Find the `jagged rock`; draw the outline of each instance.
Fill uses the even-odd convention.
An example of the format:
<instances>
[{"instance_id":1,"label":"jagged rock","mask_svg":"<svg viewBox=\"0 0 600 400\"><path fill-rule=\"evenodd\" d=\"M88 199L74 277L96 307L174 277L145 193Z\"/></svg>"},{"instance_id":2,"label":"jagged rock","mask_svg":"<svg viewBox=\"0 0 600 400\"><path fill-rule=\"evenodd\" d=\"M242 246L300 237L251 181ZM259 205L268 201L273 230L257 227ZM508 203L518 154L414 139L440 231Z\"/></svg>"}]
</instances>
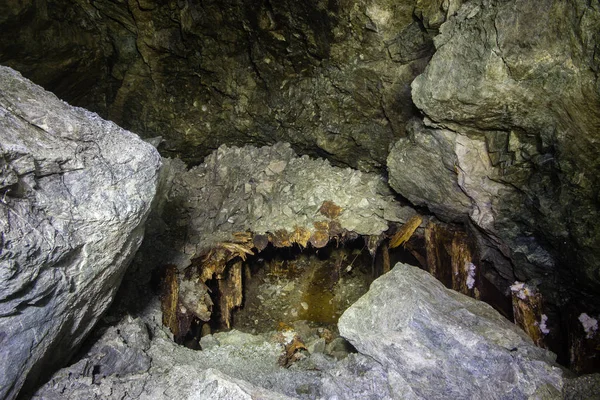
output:
<instances>
[{"instance_id":1,"label":"jagged rock","mask_svg":"<svg viewBox=\"0 0 600 400\"><path fill-rule=\"evenodd\" d=\"M0 398L14 398L27 378L32 386L51 369L65 362L111 303L125 270L142 240L145 221L155 194L160 158L156 150L133 134L85 110L72 107L27 80L10 68L0 67L0 246L0 359Z\"/></svg>"},{"instance_id":2,"label":"jagged rock","mask_svg":"<svg viewBox=\"0 0 600 400\"><path fill-rule=\"evenodd\" d=\"M544 394L549 398L560 399L563 384L562 371L554 362L555 356L546 350L534 346L531 340L519 329L486 304L448 289L426 272L405 264L397 264L392 271L373 282L369 291L343 314L338 323L341 335L350 341L360 353L371 356L386 368L390 378L390 384L398 398L417 399L478 398L499 399L504 398L525 399Z\"/></svg>"},{"instance_id":3,"label":"jagged rock","mask_svg":"<svg viewBox=\"0 0 600 400\"><path fill-rule=\"evenodd\" d=\"M282 338L294 339L299 333L291 331L253 335L237 331L224 332L211 336L211 344L202 351L195 351L174 344L167 329L160 325L160 307L157 299L152 299L137 319L126 317L117 325L108 329L78 362L58 372L34 395L33 399L213 399L227 392L232 398L367 399L433 399L462 398L560 399L563 384L562 371L552 362L553 354L534 346L525 334L485 304L447 289L429 275L413 267L398 264L392 271L375 281L369 293L347 311L340 322L340 329L358 350L339 361L318 352L297 361L286 369L277 363L286 350ZM146 362L131 370L107 367L105 375L81 366L97 365L96 371L102 371L102 360L110 360L111 366L124 366L126 360L135 359L132 354L151 358L148 370L142 369ZM595 386L596 380L575 382L565 390L565 397ZM151 338L148 345L148 334L141 321L146 324ZM120 354L122 362L112 357Z\"/></svg>"},{"instance_id":4,"label":"jagged rock","mask_svg":"<svg viewBox=\"0 0 600 400\"><path fill-rule=\"evenodd\" d=\"M600 209L597 202L600 172L600 92L597 87L600 59L596 56L600 34L600 10L597 4L581 0L535 2L479 0L465 3L440 29L441 34L435 38L437 51L425 71L412 84L413 100L426 116L425 122L437 131L421 132L432 137L430 141L453 132L454 154L439 151L427 158L434 164L423 176L436 176L457 157L457 171L450 171L440 181L454 184L455 180L474 205L469 211L472 221L486 232L513 262L517 279L524 281L539 280L545 297L556 304L565 302L564 294L558 295L560 285L576 297L581 291L587 295L582 302L593 303L599 308L597 293L600 288L600 228L597 222ZM406 141L395 146L396 151L419 155L422 149L403 149L414 144ZM445 190L439 190L422 202L440 207L438 196ZM411 195L412 189L396 186L404 196ZM393 174L402 173L395 155L396 165ZM391 180L401 183L402 179L393 176Z\"/></svg>"},{"instance_id":5,"label":"jagged rock","mask_svg":"<svg viewBox=\"0 0 600 400\"><path fill-rule=\"evenodd\" d=\"M397 141L391 150L387 162L389 174L389 183L392 188L416 205L428 207L439 216L444 219L459 220L470 213L472 206L471 200L464 192L459 184L457 167L458 159L456 152L456 133L446 130L434 130L425 128L419 120L413 120L407 125L408 137Z\"/></svg>"},{"instance_id":6,"label":"jagged rock","mask_svg":"<svg viewBox=\"0 0 600 400\"><path fill-rule=\"evenodd\" d=\"M364 398L390 398L385 370L370 357L352 354L340 362L321 354L317 354L288 368L278 365L278 359L285 351L284 346L275 339L278 335L273 332L260 336L252 335L236 331L218 334L213 344L202 351L195 351L177 345L170 340L162 328L156 325L158 304L152 302L143 318L153 333L149 348L141 320L127 317L114 327L110 328L78 362L57 372L50 380L35 393L32 399L116 399L199 399L204 400L223 399L282 399L295 398L304 399L325 398L354 399L358 395ZM140 355L152 358L147 370L140 369L146 362L134 369L106 368L106 373L97 373L103 370L106 354L111 355L121 354L121 361L109 357L113 366L121 366ZM130 342L122 339L128 336L138 338Z\"/></svg>"},{"instance_id":7,"label":"jagged rock","mask_svg":"<svg viewBox=\"0 0 600 400\"><path fill-rule=\"evenodd\" d=\"M0 5L0 63L11 66L68 101L95 111L124 127L149 137L162 135L166 141L161 148L169 156L179 155L193 165L223 143L233 145L291 142L295 148L314 156L326 156L340 164L370 170L383 167L390 142L404 134L404 122L414 114L409 84L423 69L433 50L431 36L412 16L420 0L363 0L350 2L311 0L196 2L189 1L154 4L126 1L49 0L45 3L9 0ZM419 14L434 27L452 10L443 10L439 1L420 6Z\"/></svg>"},{"instance_id":8,"label":"jagged rock","mask_svg":"<svg viewBox=\"0 0 600 400\"><path fill-rule=\"evenodd\" d=\"M290 246L295 242L307 247L309 240L314 246L317 238L325 244L332 238L347 233L376 236L387 230L390 221L405 221L415 213L412 208L400 206L383 180L377 175L332 166L325 160L296 156L289 144L279 143L259 148L248 146L241 148L223 146L206 158L204 163L187 171L181 166L174 166L178 172L172 174L171 188L168 194L171 210L165 218L174 238L173 248L180 250L185 256L162 257L164 263L186 267L191 259L222 243L235 241L235 234L249 231L256 235L265 235L278 247ZM324 204L330 208L325 212Z\"/></svg>"}]
</instances>

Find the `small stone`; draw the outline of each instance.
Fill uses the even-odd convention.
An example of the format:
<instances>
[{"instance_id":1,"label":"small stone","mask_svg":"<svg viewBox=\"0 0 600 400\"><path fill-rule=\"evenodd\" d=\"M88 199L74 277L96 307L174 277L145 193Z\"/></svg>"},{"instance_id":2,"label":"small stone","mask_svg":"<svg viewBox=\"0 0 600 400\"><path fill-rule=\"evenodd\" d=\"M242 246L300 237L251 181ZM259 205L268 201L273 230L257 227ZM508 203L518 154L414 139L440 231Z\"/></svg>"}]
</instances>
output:
<instances>
[{"instance_id":1,"label":"small stone","mask_svg":"<svg viewBox=\"0 0 600 400\"><path fill-rule=\"evenodd\" d=\"M310 354L319 353L324 353L326 348L326 342L324 338L319 338L307 344L307 348Z\"/></svg>"}]
</instances>

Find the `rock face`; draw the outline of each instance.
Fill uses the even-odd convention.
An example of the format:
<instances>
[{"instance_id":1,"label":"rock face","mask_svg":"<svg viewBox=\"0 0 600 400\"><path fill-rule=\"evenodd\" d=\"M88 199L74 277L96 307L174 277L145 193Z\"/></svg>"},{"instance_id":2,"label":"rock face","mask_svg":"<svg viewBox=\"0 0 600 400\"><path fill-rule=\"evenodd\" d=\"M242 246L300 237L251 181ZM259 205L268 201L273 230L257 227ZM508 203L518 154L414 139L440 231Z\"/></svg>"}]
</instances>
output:
<instances>
[{"instance_id":1,"label":"rock face","mask_svg":"<svg viewBox=\"0 0 600 400\"><path fill-rule=\"evenodd\" d=\"M397 142L388 160L391 184L398 192L415 202L426 205L446 219L459 220L469 219L514 266L512 278L522 281L542 281L542 293L556 304L564 303L565 295L558 295L559 287L574 293L586 292L588 302L594 302L600 287L600 239L598 195L600 171L600 99L598 46L600 35L600 10L596 3L574 0L565 2L550 0L539 2L481 0L466 3L440 29L441 34L435 38L436 52L426 69L412 84L413 101L425 116L425 125L411 124L409 137Z\"/></svg>"},{"instance_id":2,"label":"rock face","mask_svg":"<svg viewBox=\"0 0 600 400\"><path fill-rule=\"evenodd\" d=\"M18 73L6 67L0 67L0 257L0 359L0 398L14 398L28 376L32 385L51 368L66 361L110 304L128 264L142 240L145 220L155 193L160 158L156 150L133 134L85 110L72 107L25 79Z\"/></svg>"},{"instance_id":3,"label":"rock face","mask_svg":"<svg viewBox=\"0 0 600 400\"><path fill-rule=\"evenodd\" d=\"M371 356L385 367L390 378L390 384L400 399L443 399L452 398L475 399L499 399L503 398L524 399L543 395L560 400L563 383L562 372L553 361L553 354L535 346L525 334L486 304L445 288L441 283L422 270L405 264L397 264L392 271L373 282L369 291L343 314L338 323L340 334L349 340L360 353Z\"/></svg>"},{"instance_id":4,"label":"rock face","mask_svg":"<svg viewBox=\"0 0 600 400\"><path fill-rule=\"evenodd\" d=\"M258 145L286 141L307 155L326 156L338 163L368 170L383 167L389 144L404 134L404 122L414 114L409 84L423 70L433 50L432 34L461 1L387 0L335 1L287 0L272 2L265 0L185 1L156 4L151 2L119 1L50 0L42 5L36 2L7 0L0 7L0 63L11 66L65 100L97 112L123 126L148 137L163 135L166 141L162 148L167 155L177 154L193 165L223 143L238 145L253 143ZM426 23L427 31L414 17L415 13Z\"/></svg>"}]
</instances>

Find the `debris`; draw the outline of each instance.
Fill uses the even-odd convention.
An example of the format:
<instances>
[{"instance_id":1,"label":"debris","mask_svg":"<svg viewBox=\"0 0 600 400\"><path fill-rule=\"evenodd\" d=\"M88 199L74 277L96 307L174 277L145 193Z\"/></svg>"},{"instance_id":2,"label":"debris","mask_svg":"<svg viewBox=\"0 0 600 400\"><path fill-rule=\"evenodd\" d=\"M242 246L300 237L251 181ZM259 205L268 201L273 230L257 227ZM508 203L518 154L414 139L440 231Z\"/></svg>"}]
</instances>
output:
<instances>
[{"instance_id":1,"label":"debris","mask_svg":"<svg viewBox=\"0 0 600 400\"><path fill-rule=\"evenodd\" d=\"M390 262L389 249L387 243L383 243L381 247L383 262L383 274L384 274L390 271Z\"/></svg>"},{"instance_id":2,"label":"debris","mask_svg":"<svg viewBox=\"0 0 600 400\"><path fill-rule=\"evenodd\" d=\"M177 268L171 265L166 268L161 299L162 320L164 325L170 329L174 336L174 342L182 344L188 333L191 329L193 323L196 317L193 313L188 311L186 307L182 304L179 297L180 289L180 283L179 274Z\"/></svg>"},{"instance_id":3,"label":"debris","mask_svg":"<svg viewBox=\"0 0 600 400\"><path fill-rule=\"evenodd\" d=\"M288 340L289 335L281 334L277 337L279 342L284 345L284 353L279 359L279 365L286 368L299 359L303 358L303 355L301 355L300 350L307 350L305 345L295 332L291 331L288 331L292 336L291 340Z\"/></svg>"},{"instance_id":4,"label":"debris","mask_svg":"<svg viewBox=\"0 0 600 400\"><path fill-rule=\"evenodd\" d=\"M218 279L219 295L219 307L221 314L221 323L229 329L231 327L232 311L233 309L242 305L243 296L242 277L242 264L241 261L232 265L228 270L228 276L224 279Z\"/></svg>"},{"instance_id":5,"label":"debris","mask_svg":"<svg viewBox=\"0 0 600 400\"><path fill-rule=\"evenodd\" d=\"M290 237L290 241L293 243L297 243L298 244L302 247L306 247L307 246L311 236L311 234L309 230L305 228L299 226L295 226L294 231Z\"/></svg>"}]
</instances>

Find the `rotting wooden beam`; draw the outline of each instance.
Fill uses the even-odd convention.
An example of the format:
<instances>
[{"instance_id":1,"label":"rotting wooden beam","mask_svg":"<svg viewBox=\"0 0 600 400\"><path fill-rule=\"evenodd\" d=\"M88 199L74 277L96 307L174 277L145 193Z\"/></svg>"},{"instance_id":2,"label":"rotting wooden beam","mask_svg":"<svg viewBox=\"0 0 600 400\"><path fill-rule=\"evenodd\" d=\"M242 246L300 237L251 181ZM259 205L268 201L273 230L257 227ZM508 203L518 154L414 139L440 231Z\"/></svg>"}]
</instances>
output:
<instances>
[{"instance_id":1,"label":"rotting wooden beam","mask_svg":"<svg viewBox=\"0 0 600 400\"><path fill-rule=\"evenodd\" d=\"M161 307L163 324L170 329L174 336L174 341L180 345L184 340L191 328L192 324L196 318L193 313L189 312L183 304L181 304L179 297L180 279L178 270L173 264L166 267L161 298Z\"/></svg>"},{"instance_id":2,"label":"rotting wooden beam","mask_svg":"<svg viewBox=\"0 0 600 400\"><path fill-rule=\"evenodd\" d=\"M392 237L390 240L389 248L393 249L407 242L412 236L416 230L421 224L423 220L420 215L417 214L412 217L405 223L401 227Z\"/></svg>"},{"instance_id":3,"label":"rotting wooden beam","mask_svg":"<svg viewBox=\"0 0 600 400\"><path fill-rule=\"evenodd\" d=\"M170 265L166 267L161 296L161 301L162 321L164 326L168 327L175 336L178 336L179 332L179 325L177 321L177 310L179 289L178 280L178 274L177 267Z\"/></svg>"},{"instance_id":4,"label":"rotting wooden beam","mask_svg":"<svg viewBox=\"0 0 600 400\"><path fill-rule=\"evenodd\" d=\"M516 282L511 287L513 304L514 322L525 331L537 346L547 348L545 341L545 336L550 332L546 326L547 318L543 311L543 299L541 294L536 288L521 282Z\"/></svg>"},{"instance_id":5,"label":"rotting wooden beam","mask_svg":"<svg viewBox=\"0 0 600 400\"><path fill-rule=\"evenodd\" d=\"M451 255L452 234L440 224L430 220L425 228L425 241L428 272L448 287L452 287Z\"/></svg>"},{"instance_id":6,"label":"rotting wooden beam","mask_svg":"<svg viewBox=\"0 0 600 400\"><path fill-rule=\"evenodd\" d=\"M431 219L425 228L426 269L446 286L473 298L480 299L481 295L479 288L480 284L477 251L476 247L469 238L467 232L457 226L447 225Z\"/></svg>"},{"instance_id":7,"label":"rotting wooden beam","mask_svg":"<svg viewBox=\"0 0 600 400\"><path fill-rule=\"evenodd\" d=\"M582 313L582 307L578 307L570 310L569 315L569 335L568 340L569 362L570 369L579 374L593 373L600 370L600 359L599 355L600 347L600 316L596 315L588 310Z\"/></svg>"},{"instance_id":8,"label":"rotting wooden beam","mask_svg":"<svg viewBox=\"0 0 600 400\"><path fill-rule=\"evenodd\" d=\"M474 256L470 245L466 233L457 231L453 234L451 246L452 289L476 299L480 299L480 293L475 284L479 281L478 277L479 271L477 267L474 263Z\"/></svg>"},{"instance_id":9,"label":"rotting wooden beam","mask_svg":"<svg viewBox=\"0 0 600 400\"><path fill-rule=\"evenodd\" d=\"M228 268L227 276L218 280L218 286L220 294L219 303L221 314L221 323L228 328L231 328L232 318L232 313L235 308L241 306L243 298L242 273L242 262L238 261Z\"/></svg>"},{"instance_id":10,"label":"rotting wooden beam","mask_svg":"<svg viewBox=\"0 0 600 400\"><path fill-rule=\"evenodd\" d=\"M391 268L390 262L390 258L388 244L384 241L381 246L383 265L383 274L385 274L389 272Z\"/></svg>"}]
</instances>

